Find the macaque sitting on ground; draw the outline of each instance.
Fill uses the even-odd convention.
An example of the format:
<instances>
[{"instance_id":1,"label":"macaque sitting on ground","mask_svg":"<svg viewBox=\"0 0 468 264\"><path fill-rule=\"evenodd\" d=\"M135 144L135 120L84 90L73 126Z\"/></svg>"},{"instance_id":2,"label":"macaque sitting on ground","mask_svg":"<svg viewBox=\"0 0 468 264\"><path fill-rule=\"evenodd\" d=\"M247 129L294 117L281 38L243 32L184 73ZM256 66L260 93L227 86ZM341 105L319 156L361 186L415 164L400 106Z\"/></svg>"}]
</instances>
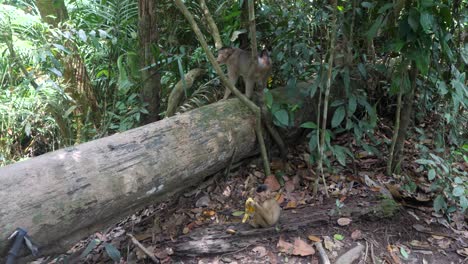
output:
<instances>
[{"instance_id":1,"label":"macaque sitting on ground","mask_svg":"<svg viewBox=\"0 0 468 264\"><path fill-rule=\"evenodd\" d=\"M280 215L281 209L273 195L268 189L266 185L263 184L258 187L256 191L256 195L255 199L249 198L246 202L246 217L244 217L243 222L247 220L248 216L253 215L250 225L256 228L262 228L269 227L274 225L278 222Z\"/></svg>"},{"instance_id":2,"label":"macaque sitting on ground","mask_svg":"<svg viewBox=\"0 0 468 264\"><path fill-rule=\"evenodd\" d=\"M256 83L262 89L266 87L267 81L272 69L272 63L267 51L263 50L258 57L258 65L252 61L250 52L248 52L238 48L224 48L218 51L217 61L220 65L225 64L227 65L228 76L231 83L236 86L239 76L242 76L245 83L245 93L246 97L251 98ZM231 92L227 87L223 99L227 99Z\"/></svg>"}]
</instances>

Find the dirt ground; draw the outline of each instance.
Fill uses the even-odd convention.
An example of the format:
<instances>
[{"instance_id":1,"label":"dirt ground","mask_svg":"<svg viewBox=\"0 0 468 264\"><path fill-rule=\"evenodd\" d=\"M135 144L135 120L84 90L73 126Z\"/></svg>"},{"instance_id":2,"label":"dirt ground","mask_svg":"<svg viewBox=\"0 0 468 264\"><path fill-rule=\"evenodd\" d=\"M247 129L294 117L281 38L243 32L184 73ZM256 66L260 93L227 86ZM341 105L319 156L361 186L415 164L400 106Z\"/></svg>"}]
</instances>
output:
<instances>
[{"instance_id":1,"label":"dirt ground","mask_svg":"<svg viewBox=\"0 0 468 264\"><path fill-rule=\"evenodd\" d=\"M113 226L84 240L71 249L68 257L43 259L44 263L111 263L120 258L120 263L322 263L324 255L333 263L467 263L468 243L468 231L464 214L451 214L451 223L445 217L434 213L430 202L405 195L394 188L394 180L383 176L384 162L374 156L364 156L351 169L339 168L334 172L326 175L329 198L325 193L323 183L320 183L319 194L312 196L312 189L315 176L314 169L307 167L307 149L303 146L292 150L286 163L274 158L271 167L276 176L267 177L261 172L259 159L246 161L233 167L229 173L223 172L219 173L194 190L178 197L174 197L163 203L153 205L130 216ZM279 224L270 228L254 230L246 223L241 223L246 199L254 194L255 187L264 183L277 193L276 198L282 208ZM357 253L340 261L339 257L354 248ZM375 202L384 210L376 214L374 209L369 210ZM398 203L390 202L386 208L384 201L394 201L387 196L393 196ZM323 252L319 253L317 243L322 244Z\"/></svg>"}]
</instances>

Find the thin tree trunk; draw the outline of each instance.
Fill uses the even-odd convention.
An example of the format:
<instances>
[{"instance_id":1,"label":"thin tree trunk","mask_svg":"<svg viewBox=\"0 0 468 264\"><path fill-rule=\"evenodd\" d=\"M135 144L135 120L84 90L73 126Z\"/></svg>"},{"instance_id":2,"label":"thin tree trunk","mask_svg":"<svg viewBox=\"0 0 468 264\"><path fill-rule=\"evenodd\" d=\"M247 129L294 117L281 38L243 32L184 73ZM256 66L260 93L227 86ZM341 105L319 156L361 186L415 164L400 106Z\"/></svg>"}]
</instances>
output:
<instances>
[{"instance_id":1,"label":"thin tree trunk","mask_svg":"<svg viewBox=\"0 0 468 264\"><path fill-rule=\"evenodd\" d=\"M199 0L201 9L202 9L209 28L211 32L210 32L214 40L216 49L218 50L222 48L223 47L223 43L222 43L218 28L214 20L211 15L207 6L205 0Z\"/></svg>"},{"instance_id":2,"label":"thin tree trunk","mask_svg":"<svg viewBox=\"0 0 468 264\"><path fill-rule=\"evenodd\" d=\"M328 190L323 170L323 166L325 138L326 129L328 113L328 104L330 95L332 74L333 65L335 48L337 28L337 0L332 0L331 3L333 12L331 21L332 25L331 34L330 46L329 48L330 52L328 64L327 79L324 98L324 108L322 122L322 126L320 134L320 144L318 145L319 157L317 169L319 173L316 175L321 175L324 185L325 192L328 198ZM315 183L314 190L318 190L318 176Z\"/></svg>"},{"instance_id":3,"label":"thin tree trunk","mask_svg":"<svg viewBox=\"0 0 468 264\"><path fill-rule=\"evenodd\" d=\"M158 22L156 12L156 7L157 1L147 0L139 0L139 28L141 67L144 68L152 65L156 65L155 59L152 53L152 47L157 48L157 42L159 37L158 30ZM142 122L147 123L159 120L160 101L161 85L160 81L161 77L157 66L152 66L142 71L142 80L141 95L144 102L148 104L147 109L149 113Z\"/></svg>"},{"instance_id":4,"label":"thin tree trunk","mask_svg":"<svg viewBox=\"0 0 468 264\"><path fill-rule=\"evenodd\" d=\"M416 88L416 82L417 76L419 72L414 61L413 61L411 65L410 76L411 88L410 92L403 97L403 104L402 109L405 109L405 114L401 116L400 121L400 126L398 132L398 136L396 141L395 148L393 154L393 158L391 172L395 171L396 168L400 167L403 156L402 152L406 138L406 135L411 122L411 118L413 114L413 104L414 96Z\"/></svg>"}]
</instances>

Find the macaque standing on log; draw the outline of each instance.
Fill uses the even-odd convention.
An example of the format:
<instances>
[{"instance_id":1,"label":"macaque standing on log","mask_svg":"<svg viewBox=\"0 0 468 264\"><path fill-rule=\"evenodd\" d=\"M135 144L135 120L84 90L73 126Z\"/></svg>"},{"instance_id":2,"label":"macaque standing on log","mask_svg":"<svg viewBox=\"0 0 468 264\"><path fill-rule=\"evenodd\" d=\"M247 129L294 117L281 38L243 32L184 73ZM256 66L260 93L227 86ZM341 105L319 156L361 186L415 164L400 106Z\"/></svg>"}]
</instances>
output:
<instances>
[{"instance_id":1,"label":"macaque standing on log","mask_svg":"<svg viewBox=\"0 0 468 264\"><path fill-rule=\"evenodd\" d=\"M230 81L235 86L238 80L239 76L243 77L245 84L245 93L246 97L251 98L255 83L262 88L266 87L267 80L271 72L272 66L271 60L266 50L263 50L258 58L258 62L257 64L251 59L250 52L248 52L238 48L224 48L218 51L217 61L220 65L225 64L227 65L228 75ZM231 92L227 87L223 99L227 99Z\"/></svg>"}]
</instances>

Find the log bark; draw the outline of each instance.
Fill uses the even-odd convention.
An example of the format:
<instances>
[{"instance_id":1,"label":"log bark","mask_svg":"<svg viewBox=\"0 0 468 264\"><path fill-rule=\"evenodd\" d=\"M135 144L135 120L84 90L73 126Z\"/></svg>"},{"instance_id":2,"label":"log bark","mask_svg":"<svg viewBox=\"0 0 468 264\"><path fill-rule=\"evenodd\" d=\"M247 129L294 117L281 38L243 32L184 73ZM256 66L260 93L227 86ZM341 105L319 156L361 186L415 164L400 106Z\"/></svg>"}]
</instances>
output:
<instances>
[{"instance_id":1,"label":"log bark","mask_svg":"<svg viewBox=\"0 0 468 264\"><path fill-rule=\"evenodd\" d=\"M0 168L0 200L3 204L0 208L0 259L5 257L9 246L6 239L17 227L25 228L33 241L39 245L42 254L51 254L65 251L78 240L145 206L179 194L191 186L195 186L206 177L226 167L236 148L234 162L258 153L254 128L255 120L251 111L236 99L232 99L210 105L129 131L46 154L38 157Z\"/></svg>"},{"instance_id":2,"label":"log bark","mask_svg":"<svg viewBox=\"0 0 468 264\"><path fill-rule=\"evenodd\" d=\"M174 255L180 257L197 257L215 255L221 255L242 250L250 246L258 245L261 241L278 239L282 235L286 233L290 235L295 234L303 234L305 228L317 228L326 225L335 225L338 218L346 216L354 221L364 218L368 220L372 219L377 220L387 217L382 203L376 201L368 202L368 207L361 207L361 202L352 202L339 214L329 214L334 208L333 201L322 207L310 206L302 208L296 208L294 213L290 210L283 210L278 225L281 231L280 232L274 227L255 229L246 224L236 223L232 223L213 225L196 229L189 234L178 237L177 240L167 240L159 243L157 247L164 248L170 248L174 251ZM237 231L234 235L230 234L225 231L229 228ZM396 213L397 207L390 209L391 213Z\"/></svg>"}]
</instances>

